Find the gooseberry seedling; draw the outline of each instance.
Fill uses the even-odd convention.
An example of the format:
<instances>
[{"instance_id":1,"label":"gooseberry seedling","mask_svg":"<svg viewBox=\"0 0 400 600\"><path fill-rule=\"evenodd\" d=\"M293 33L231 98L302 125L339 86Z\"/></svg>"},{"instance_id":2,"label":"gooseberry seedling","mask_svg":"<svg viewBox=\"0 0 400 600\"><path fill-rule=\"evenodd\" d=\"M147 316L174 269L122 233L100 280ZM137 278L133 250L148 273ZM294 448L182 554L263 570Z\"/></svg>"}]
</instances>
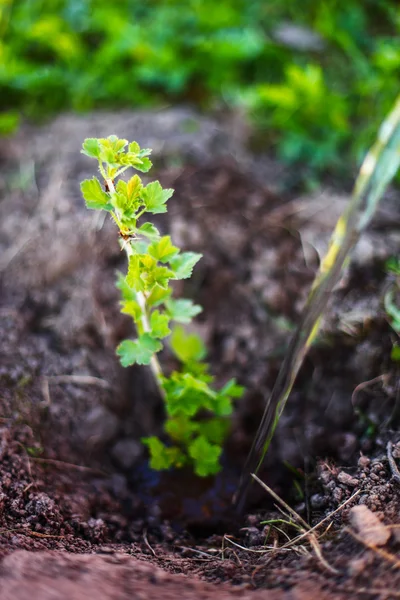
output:
<instances>
[{"instance_id":1,"label":"gooseberry seedling","mask_svg":"<svg viewBox=\"0 0 400 600\"><path fill-rule=\"evenodd\" d=\"M99 139L92 138L84 140L82 153L97 160L99 171L104 181L104 185L95 177L81 182L81 189L87 209L108 211L118 227L121 246L128 256L128 268L126 276L120 274L117 283L122 295L121 310L132 317L136 327L137 338L122 341L116 350L122 365L126 367L135 364L150 366L165 404L166 420L164 428L168 438L167 444L155 436L142 439L150 451L150 467L159 470L190 465L198 476L208 476L220 471L220 458L223 443L229 428L229 417L232 412L232 399L242 396L243 390L233 379L220 389L216 389L208 366L204 361L206 351L202 340L196 335L186 333L182 325L188 324L203 309L189 299L174 299L171 281L189 279L202 254L191 252L181 252L168 235L162 236L153 223L144 219L144 215L166 213L166 203L173 193L173 189L163 189L158 180L144 185L137 173L127 181L117 178L130 168L146 173L151 169L150 149L141 149L138 144L113 136ZM181 369L173 372L168 376L163 373L157 355L163 348L168 337L170 348L181 365ZM171 323L178 324L171 330Z\"/></svg>"}]
</instances>

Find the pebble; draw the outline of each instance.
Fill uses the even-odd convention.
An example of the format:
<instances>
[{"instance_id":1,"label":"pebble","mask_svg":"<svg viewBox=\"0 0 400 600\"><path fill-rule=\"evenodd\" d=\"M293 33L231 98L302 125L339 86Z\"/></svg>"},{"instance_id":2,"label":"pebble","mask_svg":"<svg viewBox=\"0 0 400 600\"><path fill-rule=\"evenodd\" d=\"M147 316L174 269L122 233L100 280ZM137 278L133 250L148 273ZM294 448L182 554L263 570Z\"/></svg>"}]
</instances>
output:
<instances>
[{"instance_id":1,"label":"pebble","mask_svg":"<svg viewBox=\"0 0 400 600\"><path fill-rule=\"evenodd\" d=\"M117 442L112 449L111 453L113 457L121 468L125 470L129 470L139 461L143 454L143 445L137 441L133 439L122 439Z\"/></svg>"},{"instance_id":2,"label":"pebble","mask_svg":"<svg viewBox=\"0 0 400 600\"><path fill-rule=\"evenodd\" d=\"M343 484L349 487L356 487L359 483L358 479L357 479L353 477L349 474L344 472L345 471L341 471L338 475L338 481Z\"/></svg>"},{"instance_id":3,"label":"pebble","mask_svg":"<svg viewBox=\"0 0 400 600\"><path fill-rule=\"evenodd\" d=\"M97 406L89 411L85 418L81 428L81 434L90 446L99 446L107 444L116 437L119 427L119 421L116 415L115 415L104 406Z\"/></svg>"},{"instance_id":4,"label":"pebble","mask_svg":"<svg viewBox=\"0 0 400 600\"><path fill-rule=\"evenodd\" d=\"M358 462L359 467L363 469L367 468L370 464L371 460L366 456L362 455L359 459Z\"/></svg>"}]
</instances>

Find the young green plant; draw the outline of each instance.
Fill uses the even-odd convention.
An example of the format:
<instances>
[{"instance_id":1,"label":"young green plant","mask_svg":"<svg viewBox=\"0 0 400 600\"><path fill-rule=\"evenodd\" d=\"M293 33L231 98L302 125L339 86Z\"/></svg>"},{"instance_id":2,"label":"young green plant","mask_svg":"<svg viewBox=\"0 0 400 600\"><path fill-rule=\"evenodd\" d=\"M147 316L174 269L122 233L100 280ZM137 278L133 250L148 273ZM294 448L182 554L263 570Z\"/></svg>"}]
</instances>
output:
<instances>
[{"instance_id":1,"label":"young green plant","mask_svg":"<svg viewBox=\"0 0 400 600\"><path fill-rule=\"evenodd\" d=\"M84 140L82 153L97 160L99 171L104 181L103 187L96 177L82 181L81 189L87 208L109 212L119 230L120 242L128 257L127 276L119 275L117 283L122 295L122 312L131 316L135 324L137 335L136 339L127 339L118 344L117 353L123 366L127 367L134 364L150 366L165 404L166 419L164 428L168 438L167 443L156 437L142 439L150 453L150 467L159 470L189 466L201 477L219 472L222 445L229 429L229 417L232 412L232 399L242 396L243 390L233 379L220 389L216 388L208 367L204 360L206 352L203 342L198 336L186 333L182 325L187 325L203 309L190 300L173 298L172 281L190 278L194 267L201 257L198 253L180 251L168 235L162 236L156 226L143 218L147 214L153 215L167 212L166 203L173 193L173 189L163 189L158 180L144 185L137 173L126 181L118 178L130 168L146 173L151 169L150 149L141 149L138 144L112 135L101 139L92 138ZM168 376L163 373L157 355L163 348L167 337L171 349L182 367ZM178 324L171 330L171 322Z\"/></svg>"}]
</instances>

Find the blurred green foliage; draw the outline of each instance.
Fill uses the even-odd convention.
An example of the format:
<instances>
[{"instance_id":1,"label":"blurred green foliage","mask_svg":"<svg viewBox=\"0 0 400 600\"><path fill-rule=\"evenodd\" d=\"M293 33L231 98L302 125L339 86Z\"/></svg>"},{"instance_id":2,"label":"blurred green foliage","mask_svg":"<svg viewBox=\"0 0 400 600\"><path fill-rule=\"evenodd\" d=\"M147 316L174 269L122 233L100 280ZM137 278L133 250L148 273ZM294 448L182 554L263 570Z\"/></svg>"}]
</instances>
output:
<instances>
[{"instance_id":1,"label":"blurred green foliage","mask_svg":"<svg viewBox=\"0 0 400 600\"><path fill-rule=\"evenodd\" d=\"M350 0L346 2L309 0L299 3L288 0L146 0L119 0L113 3L105 0L0 0L0 131L7 133L17 125L17 115L37 120L66 109L82 111L105 107L140 107L189 101L203 108L244 105L252 117L264 146L272 148L286 161L307 163L315 172L334 170L358 161L374 137L378 125L389 109L398 92L400 65L400 6L397 0ZM294 25L298 28L290 34L289 27Z\"/></svg>"}]
</instances>

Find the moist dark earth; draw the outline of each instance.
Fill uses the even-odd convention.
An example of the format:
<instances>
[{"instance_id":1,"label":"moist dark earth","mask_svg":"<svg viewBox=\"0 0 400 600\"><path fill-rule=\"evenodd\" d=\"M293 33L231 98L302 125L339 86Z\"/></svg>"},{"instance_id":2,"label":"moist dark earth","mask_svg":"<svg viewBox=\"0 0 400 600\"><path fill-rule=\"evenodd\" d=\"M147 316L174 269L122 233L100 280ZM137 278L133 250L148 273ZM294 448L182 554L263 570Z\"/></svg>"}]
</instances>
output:
<instances>
[{"instance_id":1,"label":"moist dark earth","mask_svg":"<svg viewBox=\"0 0 400 600\"><path fill-rule=\"evenodd\" d=\"M396 338L385 315L382 298L393 283L384 262L399 251L399 192L388 192L366 235L360 241L340 285L333 292L319 337L308 355L286 407L260 477L290 508L281 506L263 487L253 482L245 514L235 514L231 502L255 432L331 232L348 199L348 190L322 188L311 194L298 194L290 184L295 176L268 156L253 157L246 149L247 129L231 121L216 123L182 108L158 113L99 114L87 117L64 116L40 128L25 125L13 139L3 139L0 148L0 324L0 599L167 598L393 598L400 597L400 483L393 475L393 463L400 459L399 410L399 366L389 358ZM79 190L80 180L93 175L93 163L79 153L83 139L115 133L153 148L155 165L148 177L176 190L167 212L156 223L179 247L204 253L192 279L175 290L203 305L204 310L193 326L207 342L212 370L221 384L234 376L248 391L236 405L231 434L224 449L222 472L214 479L196 480L189 472L155 473L150 470L139 438L162 432L163 408L147 368L121 368L114 352L117 342L134 333L130 321L119 313L116 271L126 269L113 222L85 209ZM166 371L174 366L167 349L161 359Z\"/></svg>"}]
</instances>

